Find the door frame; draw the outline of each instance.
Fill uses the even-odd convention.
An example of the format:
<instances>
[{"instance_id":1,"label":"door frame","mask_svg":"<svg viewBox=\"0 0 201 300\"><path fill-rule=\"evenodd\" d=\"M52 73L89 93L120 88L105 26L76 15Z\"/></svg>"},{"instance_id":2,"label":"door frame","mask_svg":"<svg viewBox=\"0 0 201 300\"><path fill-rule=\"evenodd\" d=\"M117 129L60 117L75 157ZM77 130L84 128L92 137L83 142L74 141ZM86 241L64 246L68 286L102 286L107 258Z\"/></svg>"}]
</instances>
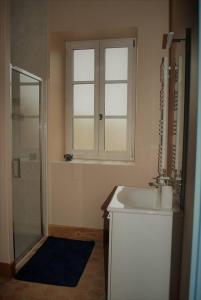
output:
<instances>
[{"instance_id":1,"label":"door frame","mask_svg":"<svg viewBox=\"0 0 201 300\"><path fill-rule=\"evenodd\" d=\"M47 221L47 185L47 128L47 85L46 81L43 81L40 77L33 74L25 70L11 64L10 65L10 78L12 83L12 69L20 73L28 76L40 82L40 86L39 95L40 95L39 102L39 142L40 164L40 201L41 221L40 219L41 225L41 233L39 238L34 244L27 248L25 252L22 253L19 258L15 259L16 263L22 259L32 248L33 246L45 236L47 235L48 222ZM11 112L12 110L12 84L10 86L10 96L11 94L10 100ZM14 223L12 232L13 238L13 253L15 252L14 245ZM12 148L12 129L11 131L11 150ZM12 207L13 205L13 195L12 197ZM13 214L12 220L14 216ZM12 118L11 121L12 124Z\"/></svg>"},{"instance_id":2,"label":"door frame","mask_svg":"<svg viewBox=\"0 0 201 300\"><path fill-rule=\"evenodd\" d=\"M193 221L193 228L192 247L191 260L190 283L189 296L189 300L201 300L201 284L200 286L201 278L201 154L200 156L201 150L201 0L199 2L199 20L198 41L199 45L198 46L198 98L197 121L196 146L196 159L195 182L194 204Z\"/></svg>"}]
</instances>

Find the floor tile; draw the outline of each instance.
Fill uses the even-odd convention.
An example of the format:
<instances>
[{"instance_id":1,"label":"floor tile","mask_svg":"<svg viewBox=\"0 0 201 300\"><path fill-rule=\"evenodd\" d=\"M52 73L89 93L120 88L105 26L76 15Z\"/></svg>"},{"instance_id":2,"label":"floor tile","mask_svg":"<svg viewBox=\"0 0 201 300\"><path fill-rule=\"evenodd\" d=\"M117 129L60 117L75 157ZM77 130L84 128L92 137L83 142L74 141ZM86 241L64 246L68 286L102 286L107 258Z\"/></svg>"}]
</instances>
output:
<instances>
[{"instance_id":1,"label":"floor tile","mask_svg":"<svg viewBox=\"0 0 201 300\"><path fill-rule=\"evenodd\" d=\"M100 242L96 242L92 253L82 276L77 286L73 288L50 285L35 283L26 282L13 279L0 278L0 300L105 300L105 281L104 258L104 254L103 243Z\"/></svg>"}]
</instances>

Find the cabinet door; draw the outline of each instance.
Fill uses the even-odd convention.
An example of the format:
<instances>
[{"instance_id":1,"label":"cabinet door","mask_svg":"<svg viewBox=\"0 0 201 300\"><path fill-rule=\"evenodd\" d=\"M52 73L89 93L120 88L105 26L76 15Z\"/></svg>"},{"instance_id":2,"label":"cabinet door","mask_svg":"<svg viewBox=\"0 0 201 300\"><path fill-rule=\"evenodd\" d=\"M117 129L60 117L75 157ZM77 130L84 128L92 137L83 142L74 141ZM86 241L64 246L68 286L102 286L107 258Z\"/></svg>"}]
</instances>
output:
<instances>
[{"instance_id":1,"label":"cabinet door","mask_svg":"<svg viewBox=\"0 0 201 300\"><path fill-rule=\"evenodd\" d=\"M113 213L111 212L110 211L107 217L109 220L109 250L108 257L109 255L108 260L108 285L107 290L108 296L107 300L111 300L111 269L112 253L112 229Z\"/></svg>"},{"instance_id":2,"label":"cabinet door","mask_svg":"<svg viewBox=\"0 0 201 300\"><path fill-rule=\"evenodd\" d=\"M111 290L109 300L169 300L169 294L170 264L171 256L171 244L172 222L172 216L168 216L141 214L113 213L111 229L111 251L110 288Z\"/></svg>"}]
</instances>

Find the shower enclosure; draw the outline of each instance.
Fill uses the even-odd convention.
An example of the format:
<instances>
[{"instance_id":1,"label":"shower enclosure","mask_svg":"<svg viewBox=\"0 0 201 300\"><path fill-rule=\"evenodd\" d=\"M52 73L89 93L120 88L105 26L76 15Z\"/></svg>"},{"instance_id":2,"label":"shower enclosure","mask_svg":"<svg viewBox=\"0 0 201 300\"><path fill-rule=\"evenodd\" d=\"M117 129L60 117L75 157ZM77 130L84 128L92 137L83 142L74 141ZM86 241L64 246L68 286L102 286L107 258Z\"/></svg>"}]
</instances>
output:
<instances>
[{"instance_id":1,"label":"shower enclosure","mask_svg":"<svg viewBox=\"0 0 201 300\"><path fill-rule=\"evenodd\" d=\"M13 221L14 243L14 255L15 261L22 257L32 248L35 243L41 239L43 235L42 216L42 172L41 137L41 79L16 67L11 67L11 75L12 115L12 183L13 205Z\"/></svg>"}]
</instances>

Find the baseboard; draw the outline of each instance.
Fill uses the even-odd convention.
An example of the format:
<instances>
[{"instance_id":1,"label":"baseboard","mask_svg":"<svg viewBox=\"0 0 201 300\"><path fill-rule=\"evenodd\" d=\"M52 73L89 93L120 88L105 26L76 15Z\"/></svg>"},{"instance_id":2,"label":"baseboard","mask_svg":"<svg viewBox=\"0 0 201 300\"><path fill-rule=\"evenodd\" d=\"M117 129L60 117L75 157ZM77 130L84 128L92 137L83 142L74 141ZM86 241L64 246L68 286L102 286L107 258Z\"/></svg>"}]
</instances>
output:
<instances>
[{"instance_id":1,"label":"baseboard","mask_svg":"<svg viewBox=\"0 0 201 300\"><path fill-rule=\"evenodd\" d=\"M103 241L103 230L101 229L86 228L80 227L74 227L62 225L49 224L48 227L48 232L50 236L66 238L72 239L83 240L88 240Z\"/></svg>"},{"instance_id":2,"label":"baseboard","mask_svg":"<svg viewBox=\"0 0 201 300\"><path fill-rule=\"evenodd\" d=\"M9 278L14 276L14 262L10 264L8 263L6 263L0 262L0 276L5 277L9 277Z\"/></svg>"}]
</instances>

